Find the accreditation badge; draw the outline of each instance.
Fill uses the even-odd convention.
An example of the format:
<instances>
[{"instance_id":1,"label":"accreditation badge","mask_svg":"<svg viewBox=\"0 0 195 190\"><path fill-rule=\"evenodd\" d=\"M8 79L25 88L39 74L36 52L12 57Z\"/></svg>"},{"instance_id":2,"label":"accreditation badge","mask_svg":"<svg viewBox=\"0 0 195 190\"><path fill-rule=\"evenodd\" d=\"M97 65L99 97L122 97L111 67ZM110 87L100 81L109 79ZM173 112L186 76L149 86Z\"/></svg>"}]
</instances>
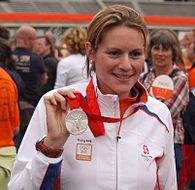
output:
<instances>
[{"instance_id":1,"label":"accreditation badge","mask_svg":"<svg viewBox=\"0 0 195 190\"><path fill-rule=\"evenodd\" d=\"M92 157L92 146L91 144L79 143L76 145L76 160L89 161L91 161Z\"/></svg>"}]
</instances>

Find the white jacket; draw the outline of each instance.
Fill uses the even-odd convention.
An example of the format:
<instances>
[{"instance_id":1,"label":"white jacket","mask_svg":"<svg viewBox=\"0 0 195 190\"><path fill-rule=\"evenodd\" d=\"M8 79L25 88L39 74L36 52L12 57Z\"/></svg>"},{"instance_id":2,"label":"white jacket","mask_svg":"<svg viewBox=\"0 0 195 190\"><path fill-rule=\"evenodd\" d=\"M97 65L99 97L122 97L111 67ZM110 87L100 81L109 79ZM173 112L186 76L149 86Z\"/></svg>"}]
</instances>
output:
<instances>
[{"instance_id":1,"label":"white jacket","mask_svg":"<svg viewBox=\"0 0 195 190\"><path fill-rule=\"evenodd\" d=\"M64 146L64 150L63 155L59 158L49 158L40 153L35 150L35 144L38 139L47 134L45 105L42 97L35 111L21 145L14 166L9 186L9 190L34 190L43 189L47 190L51 189L72 190L149 190L157 189L177 190L173 142L173 130L171 117L168 108L161 102L150 97L149 96L146 104L142 102L135 104L141 108L126 119L122 121L120 133L121 138L117 140L117 133L120 123L104 123L106 134L95 138L89 129L83 134L76 136L70 136ZM110 117L119 117L119 100L117 95L104 95L98 90L98 102L102 115ZM81 92L85 97L85 91L87 84L77 84L71 87ZM59 187L52 187L55 174L60 176L58 183ZM133 105L126 110L125 116L135 107ZM52 94L55 90L46 94ZM94 85L96 88L96 81Z\"/></svg>"},{"instance_id":2,"label":"white jacket","mask_svg":"<svg viewBox=\"0 0 195 190\"><path fill-rule=\"evenodd\" d=\"M66 57L64 58L58 63L56 77L55 85L54 89L59 88L66 86L72 85L83 81L87 81L86 68L86 56L84 56L80 54L73 54Z\"/></svg>"}]
</instances>

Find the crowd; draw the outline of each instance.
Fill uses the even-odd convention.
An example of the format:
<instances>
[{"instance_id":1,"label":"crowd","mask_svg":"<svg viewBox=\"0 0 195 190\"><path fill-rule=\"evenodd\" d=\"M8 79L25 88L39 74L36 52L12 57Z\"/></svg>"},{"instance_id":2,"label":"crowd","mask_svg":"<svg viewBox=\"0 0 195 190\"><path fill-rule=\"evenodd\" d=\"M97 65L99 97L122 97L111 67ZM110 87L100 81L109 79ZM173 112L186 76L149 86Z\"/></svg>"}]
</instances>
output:
<instances>
[{"instance_id":1,"label":"crowd","mask_svg":"<svg viewBox=\"0 0 195 190\"><path fill-rule=\"evenodd\" d=\"M180 41L177 33L170 29L156 29L149 31L141 15L134 10L125 6L114 5L105 8L96 14L87 28L78 27L66 29L59 43L57 44L53 33L49 31L42 36L37 36L37 30L29 25L23 25L16 31L14 45L10 41L9 29L0 25L0 171L0 186L2 190L13 189L69 189L145 189L190 190L195 189L195 101L195 29L186 34ZM59 58L59 47L66 52L64 56L62 51ZM159 85L173 86L169 89ZM165 77L163 81L159 81L161 76Z\"/></svg>"}]
</instances>

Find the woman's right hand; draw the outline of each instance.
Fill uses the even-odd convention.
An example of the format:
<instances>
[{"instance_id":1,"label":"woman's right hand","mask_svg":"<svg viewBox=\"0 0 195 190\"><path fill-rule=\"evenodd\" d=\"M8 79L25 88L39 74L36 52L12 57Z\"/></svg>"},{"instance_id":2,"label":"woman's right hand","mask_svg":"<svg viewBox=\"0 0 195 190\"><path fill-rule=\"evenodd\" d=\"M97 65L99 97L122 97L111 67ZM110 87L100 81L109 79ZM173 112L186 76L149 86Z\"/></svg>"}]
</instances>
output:
<instances>
[{"instance_id":1,"label":"woman's right hand","mask_svg":"<svg viewBox=\"0 0 195 190\"><path fill-rule=\"evenodd\" d=\"M44 144L49 147L55 149L62 149L69 135L66 129L65 122L65 117L67 113L68 108L69 109L65 96L67 96L74 99L76 97L74 94L75 91L72 89L65 89L67 90L60 89L52 95L50 96L45 96L44 99L45 104L46 108L46 112L48 133L44 141Z\"/></svg>"}]
</instances>

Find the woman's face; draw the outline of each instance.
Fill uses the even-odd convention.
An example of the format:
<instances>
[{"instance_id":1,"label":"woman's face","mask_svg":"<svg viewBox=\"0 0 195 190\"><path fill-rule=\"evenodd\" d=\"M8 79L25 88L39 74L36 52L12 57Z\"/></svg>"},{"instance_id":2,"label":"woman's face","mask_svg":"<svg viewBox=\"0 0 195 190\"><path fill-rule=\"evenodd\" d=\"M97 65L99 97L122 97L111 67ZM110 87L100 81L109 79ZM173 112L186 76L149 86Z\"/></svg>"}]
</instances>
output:
<instances>
[{"instance_id":1,"label":"woman's face","mask_svg":"<svg viewBox=\"0 0 195 190\"><path fill-rule=\"evenodd\" d=\"M120 99L125 98L129 95L129 91L134 85L138 79L142 70L144 64L145 58L145 54L144 41L143 34L139 30L125 26L117 26L107 31L106 31L100 44L98 44L97 50L93 54L91 61L95 64L95 69L97 77L98 86L100 90L103 94L117 94Z\"/></svg>"},{"instance_id":2,"label":"woman's face","mask_svg":"<svg viewBox=\"0 0 195 190\"><path fill-rule=\"evenodd\" d=\"M173 65L173 60L172 62L173 54L173 53L171 49L163 48L163 46L161 45L154 45L151 49L151 53L152 63L154 66L161 67L166 67L172 65Z\"/></svg>"}]
</instances>

